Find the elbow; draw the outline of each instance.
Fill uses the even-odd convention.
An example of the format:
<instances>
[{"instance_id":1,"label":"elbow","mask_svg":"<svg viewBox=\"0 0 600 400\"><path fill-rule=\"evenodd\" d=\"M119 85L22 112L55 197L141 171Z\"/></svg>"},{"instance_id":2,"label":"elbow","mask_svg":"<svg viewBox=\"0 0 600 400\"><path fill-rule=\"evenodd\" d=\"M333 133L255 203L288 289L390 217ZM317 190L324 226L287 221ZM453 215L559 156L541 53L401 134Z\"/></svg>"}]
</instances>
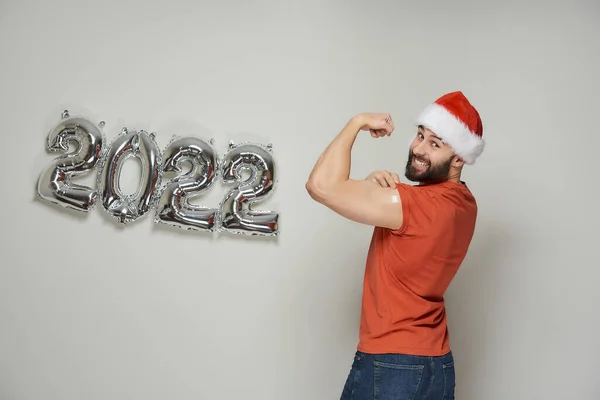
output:
<instances>
[{"instance_id":1,"label":"elbow","mask_svg":"<svg viewBox=\"0 0 600 400\"><path fill-rule=\"evenodd\" d=\"M320 203L324 202L326 197L324 188L317 182L311 179L310 179L305 183L305 188L308 193L311 197L314 200Z\"/></svg>"}]
</instances>

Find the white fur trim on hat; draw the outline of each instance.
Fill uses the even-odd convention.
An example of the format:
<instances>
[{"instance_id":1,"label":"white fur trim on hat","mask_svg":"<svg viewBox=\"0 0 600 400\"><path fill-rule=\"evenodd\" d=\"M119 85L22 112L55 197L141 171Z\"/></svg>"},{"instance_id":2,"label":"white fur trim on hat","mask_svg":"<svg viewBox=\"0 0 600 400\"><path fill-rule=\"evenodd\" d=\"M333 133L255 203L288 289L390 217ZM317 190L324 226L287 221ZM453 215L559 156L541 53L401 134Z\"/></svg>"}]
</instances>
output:
<instances>
[{"instance_id":1,"label":"white fur trim on hat","mask_svg":"<svg viewBox=\"0 0 600 400\"><path fill-rule=\"evenodd\" d=\"M446 109L438 104L434 103L427 105L417 119L417 123L429 129L445 142L451 146L455 153L464 159L465 163L470 164L474 164L476 159L483 151L485 146L485 142L482 138L471 132L469 128Z\"/></svg>"}]
</instances>

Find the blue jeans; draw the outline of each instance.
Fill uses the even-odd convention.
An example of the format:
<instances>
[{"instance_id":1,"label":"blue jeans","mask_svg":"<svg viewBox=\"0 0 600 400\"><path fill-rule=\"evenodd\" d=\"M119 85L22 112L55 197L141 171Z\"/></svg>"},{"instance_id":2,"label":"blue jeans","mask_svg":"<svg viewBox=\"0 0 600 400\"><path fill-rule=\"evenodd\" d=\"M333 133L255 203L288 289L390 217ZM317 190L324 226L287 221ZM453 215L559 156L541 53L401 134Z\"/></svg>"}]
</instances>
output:
<instances>
[{"instance_id":1,"label":"blue jeans","mask_svg":"<svg viewBox=\"0 0 600 400\"><path fill-rule=\"evenodd\" d=\"M357 351L349 374L341 395L340 400L454 400L455 378L454 359L451 351L444 356L418 356L399 354L367 354Z\"/></svg>"}]
</instances>

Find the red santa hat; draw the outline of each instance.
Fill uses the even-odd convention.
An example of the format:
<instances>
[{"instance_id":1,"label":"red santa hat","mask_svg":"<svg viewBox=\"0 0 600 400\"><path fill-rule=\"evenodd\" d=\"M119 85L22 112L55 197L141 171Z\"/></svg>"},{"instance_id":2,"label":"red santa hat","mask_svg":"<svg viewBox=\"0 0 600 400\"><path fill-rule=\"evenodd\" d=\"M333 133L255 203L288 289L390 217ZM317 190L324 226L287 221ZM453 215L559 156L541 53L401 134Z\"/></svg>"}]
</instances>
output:
<instances>
[{"instance_id":1,"label":"red santa hat","mask_svg":"<svg viewBox=\"0 0 600 400\"><path fill-rule=\"evenodd\" d=\"M483 151L485 144L483 137L483 128L481 119L478 112L471 104L462 92L456 91L444 95L428 106L421 112L417 119L417 123L432 131L446 143L451 146L455 153L462 158L468 164L474 164L477 158Z\"/></svg>"}]
</instances>

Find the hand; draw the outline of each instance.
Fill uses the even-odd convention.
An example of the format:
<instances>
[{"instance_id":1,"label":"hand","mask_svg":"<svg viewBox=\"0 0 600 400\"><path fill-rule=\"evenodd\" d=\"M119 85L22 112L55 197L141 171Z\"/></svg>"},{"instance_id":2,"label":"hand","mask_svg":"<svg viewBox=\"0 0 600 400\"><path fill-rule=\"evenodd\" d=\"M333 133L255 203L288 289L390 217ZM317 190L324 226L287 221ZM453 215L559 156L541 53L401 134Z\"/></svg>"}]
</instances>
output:
<instances>
[{"instance_id":1,"label":"hand","mask_svg":"<svg viewBox=\"0 0 600 400\"><path fill-rule=\"evenodd\" d=\"M400 180L398 174L390 172L386 170L377 171L373 172L367 176L366 180L371 180L383 187L388 187L395 188L397 183L400 183Z\"/></svg>"},{"instance_id":2,"label":"hand","mask_svg":"<svg viewBox=\"0 0 600 400\"><path fill-rule=\"evenodd\" d=\"M360 130L366 130L370 131L372 137L377 138L384 136L390 136L394 129L394 124L392 120L391 115L387 113L363 113L355 116L360 126Z\"/></svg>"}]
</instances>

